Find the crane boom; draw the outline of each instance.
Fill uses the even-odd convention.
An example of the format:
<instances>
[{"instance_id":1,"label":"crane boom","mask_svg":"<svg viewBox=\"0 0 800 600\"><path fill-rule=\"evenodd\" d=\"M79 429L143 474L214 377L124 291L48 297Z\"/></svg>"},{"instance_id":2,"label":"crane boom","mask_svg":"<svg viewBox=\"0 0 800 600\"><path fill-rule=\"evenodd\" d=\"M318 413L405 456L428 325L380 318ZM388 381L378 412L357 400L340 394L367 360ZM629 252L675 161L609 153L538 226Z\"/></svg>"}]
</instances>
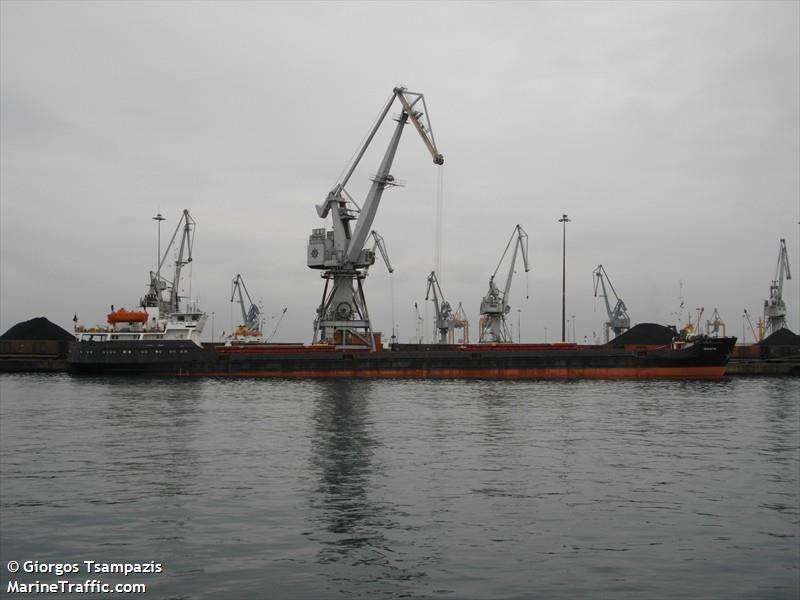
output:
<instances>
[{"instance_id":1,"label":"crane boom","mask_svg":"<svg viewBox=\"0 0 800 600\"><path fill-rule=\"evenodd\" d=\"M419 94L409 94L417 97L410 103L406 96L406 88L394 88L394 96L399 99L404 109L397 123L394 134L378 171L372 181L372 185L356 223L348 249L347 258L351 263L356 261L362 249L373 223L383 192L388 185L394 185L394 179L389 172L406 122L410 120L416 128L433 158L435 164L443 164L443 157L435 148L426 128L421 124L420 120L423 115L422 111L416 111L412 108L423 96Z\"/></svg>"},{"instance_id":2,"label":"crane boom","mask_svg":"<svg viewBox=\"0 0 800 600\"><path fill-rule=\"evenodd\" d=\"M511 256L511 262L508 273L505 286L503 292L503 296L505 304L504 311L507 313L510 309L507 303L513 275L515 263L517 255L517 251L521 249L524 264L525 272L529 272L528 257L528 235L519 224L515 227L515 231L512 235L495 272L496 274L514 237L515 233L517 237L515 246Z\"/></svg>"},{"instance_id":3,"label":"crane boom","mask_svg":"<svg viewBox=\"0 0 800 600\"><path fill-rule=\"evenodd\" d=\"M528 255L528 235L518 223L514 229L497 266L489 281L489 290L482 300L480 309L481 321L480 342L512 342L511 336L505 322L505 315L511 310L508 301L515 263L518 252L522 254L525 272L529 272ZM495 278L510 248L513 242L514 247L511 253L510 264L504 287L501 291L495 283Z\"/></svg>"},{"instance_id":4,"label":"crane boom","mask_svg":"<svg viewBox=\"0 0 800 600\"><path fill-rule=\"evenodd\" d=\"M754 338L755 343L761 342L761 337L757 334L755 329L750 318L750 315L746 308L743 311L743 315L746 319ZM743 336L743 343L744 341L744 334Z\"/></svg>"}]
</instances>

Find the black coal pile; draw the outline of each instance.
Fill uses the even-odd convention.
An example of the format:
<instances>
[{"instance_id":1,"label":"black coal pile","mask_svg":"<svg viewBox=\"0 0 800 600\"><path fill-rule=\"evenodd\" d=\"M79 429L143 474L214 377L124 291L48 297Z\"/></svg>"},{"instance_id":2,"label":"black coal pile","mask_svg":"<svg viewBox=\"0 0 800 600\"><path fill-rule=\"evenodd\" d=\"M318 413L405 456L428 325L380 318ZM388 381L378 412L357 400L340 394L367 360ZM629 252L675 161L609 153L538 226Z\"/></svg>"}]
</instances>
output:
<instances>
[{"instance_id":1,"label":"black coal pile","mask_svg":"<svg viewBox=\"0 0 800 600\"><path fill-rule=\"evenodd\" d=\"M666 345L671 343L676 334L674 329L665 326L652 323L642 323L636 325L621 335L608 342L607 346L642 345Z\"/></svg>"},{"instance_id":2,"label":"black coal pile","mask_svg":"<svg viewBox=\"0 0 800 600\"><path fill-rule=\"evenodd\" d=\"M68 341L75 340L74 335L55 324L51 322L45 317L39 317L16 324L4 333L0 338L3 340L47 340Z\"/></svg>"},{"instance_id":3,"label":"black coal pile","mask_svg":"<svg viewBox=\"0 0 800 600\"><path fill-rule=\"evenodd\" d=\"M783 328L776 331L760 342L759 343L760 346L800 346L800 335L793 333L787 328Z\"/></svg>"}]
</instances>

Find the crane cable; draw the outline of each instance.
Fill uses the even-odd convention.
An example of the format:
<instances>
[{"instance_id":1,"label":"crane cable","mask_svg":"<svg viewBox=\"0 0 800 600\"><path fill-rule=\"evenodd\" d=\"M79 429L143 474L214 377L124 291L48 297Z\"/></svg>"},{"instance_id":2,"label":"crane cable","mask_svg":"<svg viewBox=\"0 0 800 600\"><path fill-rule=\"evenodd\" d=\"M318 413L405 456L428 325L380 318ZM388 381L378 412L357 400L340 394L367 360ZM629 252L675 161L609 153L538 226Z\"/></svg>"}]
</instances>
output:
<instances>
[{"instance_id":1,"label":"crane cable","mask_svg":"<svg viewBox=\"0 0 800 600\"><path fill-rule=\"evenodd\" d=\"M437 184L436 209L435 228L434 268L440 281L442 278L442 251L443 229L443 165L439 165Z\"/></svg>"},{"instance_id":2,"label":"crane cable","mask_svg":"<svg viewBox=\"0 0 800 600\"><path fill-rule=\"evenodd\" d=\"M525 271L526 277L526 300L530 300L529 287L529 271Z\"/></svg>"},{"instance_id":3,"label":"crane cable","mask_svg":"<svg viewBox=\"0 0 800 600\"><path fill-rule=\"evenodd\" d=\"M390 273L390 281L391 303L391 309L392 331L392 342L398 342L396 335L395 328L395 295L394 278L393 273Z\"/></svg>"},{"instance_id":4,"label":"crane cable","mask_svg":"<svg viewBox=\"0 0 800 600\"><path fill-rule=\"evenodd\" d=\"M282 312L280 313L280 317L277 322L272 332L269 336L265 341L268 342L274 337L283 319L283 318L287 311L287 308L283 308ZM274 317L278 315L274 315L270 317L270 320L276 318Z\"/></svg>"}]
</instances>

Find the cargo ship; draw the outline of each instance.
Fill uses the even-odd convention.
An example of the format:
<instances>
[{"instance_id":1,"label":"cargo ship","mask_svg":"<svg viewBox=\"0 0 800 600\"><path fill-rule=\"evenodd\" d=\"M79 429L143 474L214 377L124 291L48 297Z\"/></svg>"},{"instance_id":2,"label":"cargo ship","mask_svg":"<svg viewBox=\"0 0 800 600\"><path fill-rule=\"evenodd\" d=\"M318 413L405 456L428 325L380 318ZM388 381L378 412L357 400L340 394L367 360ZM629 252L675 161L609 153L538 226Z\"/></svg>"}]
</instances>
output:
<instances>
[{"instance_id":1,"label":"cargo ship","mask_svg":"<svg viewBox=\"0 0 800 600\"><path fill-rule=\"evenodd\" d=\"M272 344L246 346L197 343L193 340L85 341L75 343L69 348L68 369L75 374L138 374L195 377L325 378L522 379L718 379L724 377L726 366L735 342L735 338L702 338L681 347L642 345L615 347L611 345L593 346L570 343L556 344L474 344L464 345L416 344L393 344L384 349L342 349L332 345Z\"/></svg>"},{"instance_id":2,"label":"cargo ship","mask_svg":"<svg viewBox=\"0 0 800 600\"><path fill-rule=\"evenodd\" d=\"M312 344L202 344L199 339L206 316L195 307L181 310L180 267L190 261L194 223L186 209L171 241L150 278L150 284L139 311L111 311L108 327L76 330L77 340L69 349L67 364L72 373L135 374L201 377L367 378L618 379L680 378L721 379L736 339L732 338L697 338L688 343L673 340L672 332L662 339L633 339L629 332L606 345L512 344L504 318L511 311L508 298L516 257L521 252L527 273L527 233L517 224L500 262L508 252L511 264L503 288L496 283L497 268L489 280L489 291L481 305L481 343L477 344L382 344L381 335L373 330L362 285L379 249L391 272L382 237L371 228L385 188L401 185L390 171L405 125L412 124L437 166L445 162L436 145L423 95L396 87L341 179L316 208L319 218L331 218L331 228L313 228L308 240L306 266L320 271L325 285L313 325ZM401 106L390 142L367 195L360 206L353 201L345 186L395 101ZM442 296L436 320L442 342L457 321ZM182 227L183 233L172 282L160 275L166 258ZM434 297L438 308L440 288L432 272L428 285L434 284ZM372 248L366 247L369 238L375 239Z\"/></svg>"}]
</instances>

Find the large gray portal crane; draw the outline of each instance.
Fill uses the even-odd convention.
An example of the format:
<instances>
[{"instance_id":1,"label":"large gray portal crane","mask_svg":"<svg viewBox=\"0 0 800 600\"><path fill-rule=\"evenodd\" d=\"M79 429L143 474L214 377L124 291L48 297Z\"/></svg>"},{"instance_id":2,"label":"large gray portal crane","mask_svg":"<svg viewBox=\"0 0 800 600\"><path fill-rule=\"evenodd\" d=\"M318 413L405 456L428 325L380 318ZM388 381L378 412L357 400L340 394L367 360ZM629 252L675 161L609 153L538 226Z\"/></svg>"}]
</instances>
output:
<instances>
[{"instance_id":1,"label":"large gray portal crane","mask_svg":"<svg viewBox=\"0 0 800 600\"><path fill-rule=\"evenodd\" d=\"M184 209L182 215L170 241L159 261L156 272L150 271L150 281L147 292L140 302L142 307L157 307L161 316L179 312L181 298L179 290L182 267L192 261L192 250L195 227L195 222L190 215L188 210ZM177 256L174 265L174 273L172 281L167 280L161 273L164 264L175 242L178 232L183 229ZM168 299L164 299L162 294L165 290L169 290Z\"/></svg>"},{"instance_id":2,"label":"large gray portal crane","mask_svg":"<svg viewBox=\"0 0 800 600\"><path fill-rule=\"evenodd\" d=\"M783 328L787 327L786 319L787 309L782 297L784 278L789 281L791 278L787 253L785 239L781 238L775 277L770 286L769 299L764 301L764 320L766 324L766 336Z\"/></svg>"},{"instance_id":3,"label":"large gray portal crane","mask_svg":"<svg viewBox=\"0 0 800 600\"><path fill-rule=\"evenodd\" d=\"M319 217L325 219L330 213L332 220L332 229L319 228L313 229L308 243L307 264L311 268L324 270L325 287L314 323L313 343L327 343L339 346L368 346L374 349L375 343L362 283L368 269L375 261L374 251L363 247L370 232L383 192L387 186L399 185L390 171L404 127L409 121L414 125L437 165L444 164L443 156L437 151L423 95L408 91L403 87L395 87L390 97L342 180L330 191L324 203L316 206ZM401 103L402 112L396 119L397 124L378 171L371 180L372 184L361 209L357 206L345 188L349 180L396 99ZM351 221L355 221L355 226L351 228Z\"/></svg>"},{"instance_id":4,"label":"large gray portal crane","mask_svg":"<svg viewBox=\"0 0 800 600\"><path fill-rule=\"evenodd\" d=\"M602 264L601 264L592 272L595 278L594 297L598 297L598 289L602 290L601 296L603 297L608 317L608 321L604 323L605 330L604 335L605 343L609 342L609 330L613 331L615 338L630 328L630 318L624 303L617 294ZM613 310L610 305L605 282L607 282L616 299L616 303Z\"/></svg>"},{"instance_id":5,"label":"large gray portal crane","mask_svg":"<svg viewBox=\"0 0 800 600\"><path fill-rule=\"evenodd\" d=\"M512 338L505 321L505 315L511 310L508 302L509 294L517 253L521 251L524 263L525 272L529 272L528 259L528 235L518 223L514 229L495 271L489 279L489 290L482 300L480 308L481 319L479 340L481 343L488 342L513 342ZM496 285L494 279L516 237L516 242L512 251L510 265L504 288L500 290Z\"/></svg>"},{"instance_id":6,"label":"large gray portal crane","mask_svg":"<svg viewBox=\"0 0 800 600\"><path fill-rule=\"evenodd\" d=\"M432 270L427 280L428 283L425 301L430 300L431 292L433 296L432 300L435 308L435 327L439 335L439 343L444 344L448 343L448 335L453 331L456 326L456 318L452 312L452 308L449 302L445 300L437 277L435 271Z\"/></svg>"},{"instance_id":7,"label":"large gray portal crane","mask_svg":"<svg viewBox=\"0 0 800 600\"><path fill-rule=\"evenodd\" d=\"M238 292L238 303L240 304L242 315L242 325L237 330L236 334L256 336L260 336L262 327L262 312L258 306L253 302L246 287L242 275L238 274L232 281L232 287L231 302L234 302ZM249 304L249 310L245 306L245 295Z\"/></svg>"}]
</instances>

